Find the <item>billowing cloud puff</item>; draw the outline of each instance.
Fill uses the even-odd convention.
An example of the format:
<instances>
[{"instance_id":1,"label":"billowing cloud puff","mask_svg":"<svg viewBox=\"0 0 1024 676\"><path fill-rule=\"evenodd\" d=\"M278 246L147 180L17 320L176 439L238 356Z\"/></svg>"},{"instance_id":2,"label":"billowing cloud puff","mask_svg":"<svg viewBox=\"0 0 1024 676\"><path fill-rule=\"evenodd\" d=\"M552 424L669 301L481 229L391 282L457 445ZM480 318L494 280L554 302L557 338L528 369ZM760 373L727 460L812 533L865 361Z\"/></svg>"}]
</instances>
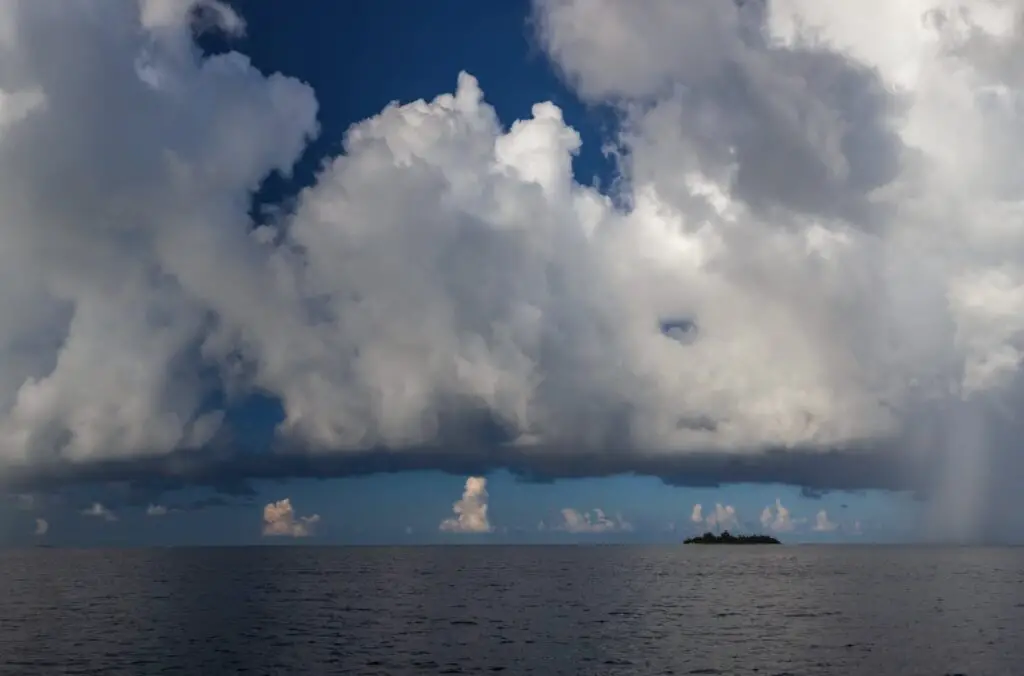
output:
<instances>
[{"instance_id":1,"label":"billowing cloud puff","mask_svg":"<svg viewBox=\"0 0 1024 676\"><path fill-rule=\"evenodd\" d=\"M355 126L294 206L267 223L250 220L250 197L269 173L288 172L318 129L315 92L288 75L259 73L240 53L203 56L191 37L194 20L239 32L244 19L214 0L83 0L54 10L48 3L18 0L0 6L0 373L0 477L12 487L171 475L194 481L424 468L476 474L498 466L541 478L645 471L677 483L782 482L821 488L911 488L939 495L936 523L961 535L1000 527L1024 470L1017 448L1024 327L1024 182L1018 2L965 0L959 12L936 0L836 4L794 0L698 3L656 0L626 7L615 0L536 0L539 42L579 96L619 114L617 192L608 196L574 181L571 162L582 141L553 104L538 101L530 117L503 129L473 76L460 73L454 93L390 107ZM280 401L284 415L271 453L252 454L234 444L226 412L256 392Z\"/></svg>"},{"instance_id":2,"label":"billowing cloud puff","mask_svg":"<svg viewBox=\"0 0 1024 676\"><path fill-rule=\"evenodd\" d=\"M99 502L94 502L87 508L82 510L81 515L101 519L108 522L118 521L117 515L112 511Z\"/></svg>"},{"instance_id":3,"label":"billowing cloud puff","mask_svg":"<svg viewBox=\"0 0 1024 676\"><path fill-rule=\"evenodd\" d=\"M708 527L725 529L738 527L739 523L735 508L731 505L723 505L716 503L714 513L709 515L706 520Z\"/></svg>"},{"instance_id":4,"label":"billowing cloud puff","mask_svg":"<svg viewBox=\"0 0 1024 676\"><path fill-rule=\"evenodd\" d=\"M299 538L311 536L315 525L320 521L320 517L317 513L309 516L298 516L294 509L288 497L278 501L267 504L263 510L263 520L262 535L267 536L274 536Z\"/></svg>"},{"instance_id":5,"label":"billowing cloud puff","mask_svg":"<svg viewBox=\"0 0 1024 676\"><path fill-rule=\"evenodd\" d=\"M167 507L163 505L157 504L149 504L146 509L147 516L151 516L156 517L163 516L167 515L169 511Z\"/></svg>"},{"instance_id":6,"label":"billowing cloud puff","mask_svg":"<svg viewBox=\"0 0 1024 676\"><path fill-rule=\"evenodd\" d=\"M444 519L439 526L439 531L455 533L488 533L493 530L488 517L488 495L485 477L467 477L462 498L453 504L452 509L455 516Z\"/></svg>"},{"instance_id":7,"label":"billowing cloud puff","mask_svg":"<svg viewBox=\"0 0 1024 676\"><path fill-rule=\"evenodd\" d=\"M817 532L830 532L834 531L838 528L838 524L830 520L826 510L819 510L816 516L813 530Z\"/></svg>"},{"instance_id":8,"label":"billowing cloud puff","mask_svg":"<svg viewBox=\"0 0 1024 676\"><path fill-rule=\"evenodd\" d=\"M738 516L735 509L732 505L723 505L716 502L714 511L705 517L703 513L703 506L699 503L694 505L691 515L691 522L698 524L702 524L709 528L715 528L725 530L731 528L735 528L739 526Z\"/></svg>"},{"instance_id":9,"label":"billowing cloud puff","mask_svg":"<svg viewBox=\"0 0 1024 676\"><path fill-rule=\"evenodd\" d=\"M49 530L49 524L47 520L43 518L35 518L35 527L34 534L41 537L47 534Z\"/></svg>"},{"instance_id":10,"label":"billowing cloud puff","mask_svg":"<svg viewBox=\"0 0 1024 676\"><path fill-rule=\"evenodd\" d=\"M589 512L585 511L582 512L572 508L563 508L561 512L561 521L552 526L554 530L560 530L572 533L598 533L627 532L633 530L633 526L618 514L611 517L605 514L603 510L595 508Z\"/></svg>"},{"instance_id":11,"label":"billowing cloud puff","mask_svg":"<svg viewBox=\"0 0 1024 676\"><path fill-rule=\"evenodd\" d=\"M760 521L762 526L776 532L791 532L799 521L792 518L789 509L782 505L780 498L775 500L774 511L772 506L766 506L762 512L760 517Z\"/></svg>"}]
</instances>

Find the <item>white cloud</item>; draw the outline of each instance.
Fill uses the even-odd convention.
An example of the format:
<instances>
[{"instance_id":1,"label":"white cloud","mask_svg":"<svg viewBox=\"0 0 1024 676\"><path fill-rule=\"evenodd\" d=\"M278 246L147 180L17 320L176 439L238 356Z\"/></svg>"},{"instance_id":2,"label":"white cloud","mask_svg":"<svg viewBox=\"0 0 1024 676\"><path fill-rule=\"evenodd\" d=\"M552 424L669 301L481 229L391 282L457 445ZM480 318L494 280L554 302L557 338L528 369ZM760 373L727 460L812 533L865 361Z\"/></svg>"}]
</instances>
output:
<instances>
[{"instance_id":1,"label":"white cloud","mask_svg":"<svg viewBox=\"0 0 1024 676\"><path fill-rule=\"evenodd\" d=\"M813 530L817 532L830 532L834 531L838 528L838 524L829 520L826 510L823 509L817 512Z\"/></svg>"},{"instance_id":2,"label":"white cloud","mask_svg":"<svg viewBox=\"0 0 1024 676\"><path fill-rule=\"evenodd\" d=\"M168 509L166 506L157 504L149 504L146 510L146 514L149 516L163 516L168 514Z\"/></svg>"},{"instance_id":3,"label":"white cloud","mask_svg":"<svg viewBox=\"0 0 1024 676\"><path fill-rule=\"evenodd\" d=\"M781 501L777 498L775 502L774 509L770 506L766 506L762 512L760 519L762 526L778 533L793 531L799 521L792 518L789 510L782 505Z\"/></svg>"},{"instance_id":4,"label":"white cloud","mask_svg":"<svg viewBox=\"0 0 1024 676\"><path fill-rule=\"evenodd\" d=\"M117 521L118 519L117 515L100 503L95 501L91 506L81 511L82 515L101 519L110 522Z\"/></svg>"},{"instance_id":5,"label":"white cloud","mask_svg":"<svg viewBox=\"0 0 1024 676\"><path fill-rule=\"evenodd\" d=\"M633 526L618 514L610 518L603 510L595 508L589 512L585 511L581 512L571 508L562 508L561 513L561 522L553 526L553 530L560 530L572 533L596 533L627 532L633 530Z\"/></svg>"},{"instance_id":6,"label":"white cloud","mask_svg":"<svg viewBox=\"0 0 1024 676\"><path fill-rule=\"evenodd\" d=\"M35 518L35 529L34 534L37 536L43 536L47 534L49 529L49 524L47 520L43 518Z\"/></svg>"},{"instance_id":7,"label":"white cloud","mask_svg":"<svg viewBox=\"0 0 1024 676\"><path fill-rule=\"evenodd\" d=\"M284 75L263 75L237 52L203 59L193 49L187 17L199 4L228 30L241 31L244 19L212 0L110 0L49 9L44 2L0 3L0 368L0 445L3 463L84 462L201 447L220 431L224 413L201 408L212 390L269 393L283 402L282 443L327 454L377 447L447 446L460 423L490 419L515 437L529 458L569 447L580 466L609 454L626 467L631 453L670 460L707 452L760 457L766 448L878 450L886 460L856 481L881 482L904 462L932 468L959 488L956 529L968 533L978 519L1001 518L993 496L1012 496L1024 466L1012 450L1021 429L1002 412L1019 409L1024 325L1024 203L1022 111L1013 3L967 0L974 12L949 12L940 0L847 3L537 0L541 44L582 95L623 112L619 201L573 181L570 161L582 142L549 102L505 130L473 77L463 73L453 94L391 107L354 127L292 212L253 232L248 195L270 171L288 171L316 130L317 101L310 87ZM694 328L665 336L659 325L684 318Z\"/></svg>"},{"instance_id":8,"label":"white cloud","mask_svg":"<svg viewBox=\"0 0 1024 676\"><path fill-rule=\"evenodd\" d=\"M734 528L738 526L738 519L735 508L730 505L722 505L716 502L714 514L708 515L706 522L709 527L723 529Z\"/></svg>"},{"instance_id":9,"label":"white cloud","mask_svg":"<svg viewBox=\"0 0 1024 676\"><path fill-rule=\"evenodd\" d=\"M315 525L320 521L320 516L316 514L301 517L296 514L288 497L278 501L269 503L263 508L263 525L262 532L264 536L281 536L297 538L308 537L313 534Z\"/></svg>"},{"instance_id":10,"label":"white cloud","mask_svg":"<svg viewBox=\"0 0 1024 676\"><path fill-rule=\"evenodd\" d=\"M488 518L488 494L486 488L487 480L483 477L467 477L462 498L453 504L452 511L456 516L442 521L439 526L440 531L456 533L490 533L493 529Z\"/></svg>"},{"instance_id":11,"label":"white cloud","mask_svg":"<svg viewBox=\"0 0 1024 676\"><path fill-rule=\"evenodd\" d=\"M690 518L692 523L702 524L709 528L725 530L738 527L739 523L738 517L735 508L731 505L723 505L717 502L713 512L704 517L702 505L699 503L694 505Z\"/></svg>"}]
</instances>

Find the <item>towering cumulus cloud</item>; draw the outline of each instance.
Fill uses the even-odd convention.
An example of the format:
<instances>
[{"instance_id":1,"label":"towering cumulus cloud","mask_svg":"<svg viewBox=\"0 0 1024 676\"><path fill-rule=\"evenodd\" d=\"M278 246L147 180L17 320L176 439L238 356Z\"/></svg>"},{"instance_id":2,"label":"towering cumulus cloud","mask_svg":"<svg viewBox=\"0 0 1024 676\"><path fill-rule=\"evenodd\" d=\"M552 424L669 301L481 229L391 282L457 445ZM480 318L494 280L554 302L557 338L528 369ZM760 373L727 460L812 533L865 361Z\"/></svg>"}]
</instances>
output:
<instances>
[{"instance_id":1,"label":"towering cumulus cloud","mask_svg":"<svg viewBox=\"0 0 1024 676\"><path fill-rule=\"evenodd\" d=\"M454 503L452 509L455 516L444 519L439 526L439 530L444 532L461 533L487 533L493 531L488 516L488 493L486 489L486 479L482 477L467 477L462 498Z\"/></svg>"},{"instance_id":2,"label":"towering cumulus cloud","mask_svg":"<svg viewBox=\"0 0 1024 676\"><path fill-rule=\"evenodd\" d=\"M318 129L315 92L288 75L259 73L238 52L204 57L193 41L195 22L241 32L245 19L213 0L80 0L71 4L12 0L0 5L0 439L7 483L41 487L55 482L174 475L194 481L436 467L469 475L502 465L529 476L574 476L635 470L684 484L771 480L814 488L912 488L934 497L936 523L958 537L995 535L1013 524L1015 487L1024 475L1016 411L1024 401L1019 365L1024 344L1024 159L1022 3L1016 0L917 0L906 2L536 0L538 40L578 96L618 114L616 195L602 194L573 180L571 160L582 140L551 103L537 102L530 117L504 129L471 74L459 74L455 93L390 107L353 128L291 210L270 224L250 221L250 197L269 173L288 172ZM253 454L235 445L224 411L256 393L277 399L285 412L271 453Z\"/></svg>"}]
</instances>

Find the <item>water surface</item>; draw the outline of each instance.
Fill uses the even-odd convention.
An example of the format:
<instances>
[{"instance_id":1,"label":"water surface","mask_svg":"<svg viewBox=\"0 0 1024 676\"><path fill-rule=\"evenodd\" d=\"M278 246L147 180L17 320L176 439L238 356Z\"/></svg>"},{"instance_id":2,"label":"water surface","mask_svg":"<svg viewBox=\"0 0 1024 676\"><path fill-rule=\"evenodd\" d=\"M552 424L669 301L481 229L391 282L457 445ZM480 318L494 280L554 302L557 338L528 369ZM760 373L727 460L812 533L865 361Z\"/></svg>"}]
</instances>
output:
<instances>
[{"instance_id":1,"label":"water surface","mask_svg":"<svg viewBox=\"0 0 1024 676\"><path fill-rule=\"evenodd\" d=\"M1023 674L1024 665L1024 548L772 547L539 547L458 546L454 547L362 548L293 547L100 550L38 549L0 553L0 674L377 674L395 676L410 674L819 674L888 676L922 674Z\"/></svg>"}]
</instances>

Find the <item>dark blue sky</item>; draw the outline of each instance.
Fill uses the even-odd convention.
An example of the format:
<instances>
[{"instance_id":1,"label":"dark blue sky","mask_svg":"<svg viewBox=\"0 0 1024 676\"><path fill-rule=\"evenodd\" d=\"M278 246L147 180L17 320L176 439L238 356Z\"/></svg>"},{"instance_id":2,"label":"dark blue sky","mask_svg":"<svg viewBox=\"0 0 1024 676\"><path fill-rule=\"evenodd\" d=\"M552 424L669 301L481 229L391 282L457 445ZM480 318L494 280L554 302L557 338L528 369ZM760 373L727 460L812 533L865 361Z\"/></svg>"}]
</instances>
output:
<instances>
[{"instance_id":1,"label":"dark blue sky","mask_svg":"<svg viewBox=\"0 0 1024 676\"><path fill-rule=\"evenodd\" d=\"M278 71L301 79L314 87L320 106L321 137L311 146L296 179L306 183L324 155L339 153L342 136L349 125L375 115L390 102L429 99L454 89L458 73L463 69L477 77L486 97L506 126L518 119L528 118L533 103L550 100L561 108L566 121L580 133L585 141L573 167L580 182L607 182L612 166L601 152L601 137L613 131L614 117L609 111L585 107L562 83L533 39L529 0L505 0L483 3L449 0L410 2L403 0L348 0L336 3L321 1L282 3L259 0L234 0L231 4L247 19L248 31L243 39L231 41L228 46L244 53L264 72Z\"/></svg>"},{"instance_id":2,"label":"dark blue sky","mask_svg":"<svg viewBox=\"0 0 1024 676\"><path fill-rule=\"evenodd\" d=\"M314 543L395 543L477 541L673 541L694 529L689 518L694 503L702 503L707 514L717 502L734 505L746 530L758 529L761 510L779 497L797 519L812 521L819 508L848 523L860 521L873 539L887 539L910 527L913 506L901 498L879 494L835 494L812 500L793 488L767 485L700 489L672 488L653 478L622 477L529 484L502 473L489 477L489 516L497 532L483 536L447 535L437 529L461 494L465 478L426 472L328 480L256 484L256 495L223 497L225 505L185 507L213 496L210 491L194 489L161 496L161 503L184 508L162 516L149 516L130 492L88 487L66 495L62 502L27 510L12 500L8 515L9 540L30 542L35 517L45 517L52 542L71 544L235 544L260 542L261 511L267 502L289 498L298 515L319 514ZM607 186L613 168L600 149L614 131L611 112L587 108L563 85L533 41L527 0L472 2L465 0L365 0L284 2L236 0L232 3L248 22L248 35L227 45L247 55L265 73L278 71L311 84L319 100L321 133L304 158L293 181L269 180L259 199L274 204L287 200L299 186L309 183L324 158L340 153L343 134L352 124L372 116L392 101L406 102L453 91L459 70L477 76L486 98L505 125L529 115L534 103L551 100L562 109L566 121L580 132L584 143L574 165L577 181ZM538 524L555 522L564 508L618 514L633 526L632 531L596 534L538 531ZM280 407L272 400L252 399L232 412L233 420L253 446L266 439L280 418ZM79 513L97 499L118 515L116 521ZM225 48L215 40L205 41L211 51Z\"/></svg>"}]
</instances>

